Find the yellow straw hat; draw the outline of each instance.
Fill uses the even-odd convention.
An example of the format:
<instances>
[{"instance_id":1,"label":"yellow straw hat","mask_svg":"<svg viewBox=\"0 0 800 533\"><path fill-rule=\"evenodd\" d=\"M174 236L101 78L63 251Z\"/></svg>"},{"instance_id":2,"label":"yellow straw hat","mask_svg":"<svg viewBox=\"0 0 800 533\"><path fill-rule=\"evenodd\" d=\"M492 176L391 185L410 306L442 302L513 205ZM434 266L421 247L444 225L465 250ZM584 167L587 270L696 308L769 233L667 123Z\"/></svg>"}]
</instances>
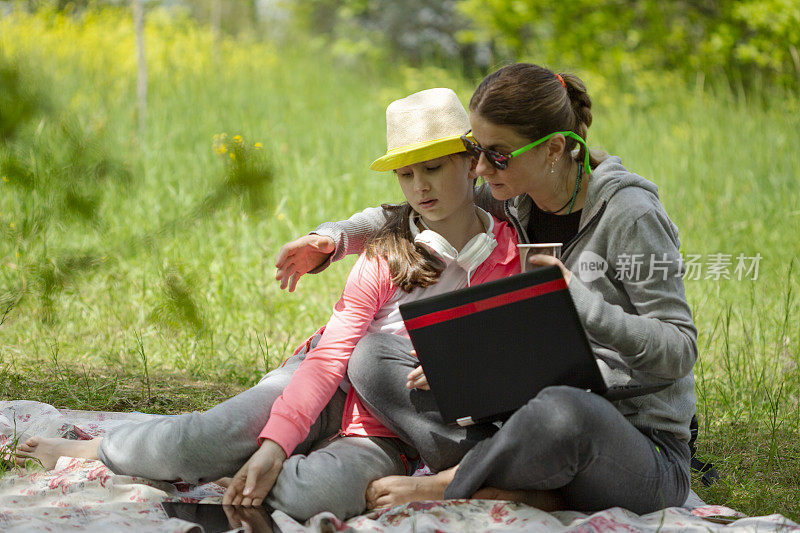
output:
<instances>
[{"instance_id":1,"label":"yellow straw hat","mask_svg":"<svg viewBox=\"0 0 800 533\"><path fill-rule=\"evenodd\" d=\"M373 162L369 168L378 171L387 171L447 155L466 151L460 137L470 129L469 119L467 113L454 91L446 88L434 88L415 93L405 98L392 102L386 109L387 133L387 153Z\"/></svg>"}]
</instances>

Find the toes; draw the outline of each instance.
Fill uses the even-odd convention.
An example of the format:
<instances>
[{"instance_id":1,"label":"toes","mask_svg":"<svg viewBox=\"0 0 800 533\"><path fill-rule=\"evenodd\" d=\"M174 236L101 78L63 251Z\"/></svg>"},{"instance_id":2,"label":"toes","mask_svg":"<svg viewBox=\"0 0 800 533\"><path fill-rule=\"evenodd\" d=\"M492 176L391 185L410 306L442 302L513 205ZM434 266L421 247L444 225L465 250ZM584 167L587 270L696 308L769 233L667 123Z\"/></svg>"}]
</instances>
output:
<instances>
[{"instance_id":1,"label":"toes","mask_svg":"<svg viewBox=\"0 0 800 533\"><path fill-rule=\"evenodd\" d=\"M30 457L32 456L32 452L31 450L27 450L20 448L15 449L15 450L7 452L6 457L10 458L11 457Z\"/></svg>"},{"instance_id":2,"label":"toes","mask_svg":"<svg viewBox=\"0 0 800 533\"><path fill-rule=\"evenodd\" d=\"M42 463L38 459L32 456L20 454L18 454L14 457L14 461L17 466L28 468L26 467L30 467L39 465Z\"/></svg>"},{"instance_id":3,"label":"toes","mask_svg":"<svg viewBox=\"0 0 800 533\"><path fill-rule=\"evenodd\" d=\"M376 502L376 509L387 508L391 507L395 505L394 499L387 495L378 499Z\"/></svg>"},{"instance_id":4,"label":"toes","mask_svg":"<svg viewBox=\"0 0 800 533\"><path fill-rule=\"evenodd\" d=\"M36 436L33 436L28 438L22 446L27 446L31 448L34 448L38 446L40 442L40 437Z\"/></svg>"},{"instance_id":5,"label":"toes","mask_svg":"<svg viewBox=\"0 0 800 533\"><path fill-rule=\"evenodd\" d=\"M19 444L16 449L16 453L33 453L35 446L31 446L26 442L27 443Z\"/></svg>"},{"instance_id":6,"label":"toes","mask_svg":"<svg viewBox=\"0 0 800 533\"><path fill-rule=\"evenodd\" d=\"M366 495L367 499L373 501L383 495L388 491L388 487L384 486L380 481L382 480L377 480L370 483L367 488Z\"/></svg>"}]
</instances>

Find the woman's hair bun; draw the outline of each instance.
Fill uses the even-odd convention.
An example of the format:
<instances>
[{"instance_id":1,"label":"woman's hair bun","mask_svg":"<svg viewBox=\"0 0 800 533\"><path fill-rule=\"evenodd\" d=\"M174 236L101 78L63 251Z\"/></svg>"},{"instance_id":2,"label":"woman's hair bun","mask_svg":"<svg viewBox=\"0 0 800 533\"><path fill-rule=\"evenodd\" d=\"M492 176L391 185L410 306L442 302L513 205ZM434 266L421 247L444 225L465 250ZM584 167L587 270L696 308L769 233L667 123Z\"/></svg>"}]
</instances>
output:
<instances>
[{"instance_id":1,"label":"woman's hair bun","mask_svg":"<svg viewBox=\"0 0 800 533\"><path fill-rule=\"evenodd\" d=\"M576 128L581 136L585 139L588 128L592 122L592 114L591 109L592 103L585 86L583 82L578 76L571 74L562 74L561 76L565 83L567 92L573 112L576 118Z\"/></svg>"}]
</instances>

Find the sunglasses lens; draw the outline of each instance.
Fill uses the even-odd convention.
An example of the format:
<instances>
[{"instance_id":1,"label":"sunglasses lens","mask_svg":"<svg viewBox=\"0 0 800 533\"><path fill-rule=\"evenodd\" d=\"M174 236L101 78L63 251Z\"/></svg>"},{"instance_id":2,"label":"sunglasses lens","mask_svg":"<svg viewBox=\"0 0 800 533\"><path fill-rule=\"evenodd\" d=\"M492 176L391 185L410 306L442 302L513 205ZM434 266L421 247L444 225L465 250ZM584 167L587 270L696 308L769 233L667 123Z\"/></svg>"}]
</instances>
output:
<instances>
[{"instance_id":1,"label":"sunglasses lens","mask_svg":"<svg viewBox=\"0 0 800 533\"><path fill-rule=\"evenodd\" d=\"M508 165L509 156L487 149L481 147L475 142L465 136L460 137L468 154L477 161L482 153L493 167L500 170L505 170Z\"/></svg>"},{"instance_id":2,"label":"sunglasses lens","mask_svg":"<svg viewBox=\"0 0 800 533\"><path fill-rule=\"evenodd\" d=\"M500 170L505 170L508 165L508 156L494 152L487 151L485 154L489 162L496 168Z\"/></svg>"},{"instance_id":3,"label":"sunglasses lens","mask_svg":"<svg viewBox=\"0 0 800 533\"><path fill-rule=\"evenodd\" d=\"M473 142L464 136L462 136L461 139L468 154L473 158L477 160L480 156L480 151L477 145Z\"/></svg>"}]
</instances>

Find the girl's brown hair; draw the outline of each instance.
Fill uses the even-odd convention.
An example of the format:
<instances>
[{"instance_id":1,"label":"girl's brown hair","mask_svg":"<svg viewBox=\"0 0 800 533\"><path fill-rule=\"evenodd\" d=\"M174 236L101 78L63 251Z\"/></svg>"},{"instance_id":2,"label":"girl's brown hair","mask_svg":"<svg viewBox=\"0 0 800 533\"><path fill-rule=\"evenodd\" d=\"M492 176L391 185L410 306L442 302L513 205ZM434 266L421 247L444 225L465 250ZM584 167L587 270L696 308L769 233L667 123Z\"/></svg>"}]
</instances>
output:
<instances>
[{"instance_id":1,"label":"girl's brown hair","mask_svg":"<svg viewBox=\"0 0 800 533\"><path fill-rule=\"evenodd\" d=\"M426 287L436 283L444 269L444 264L424 249L414 244L409 223L409 219L413 210L408 203L397 205L385 204L381 205L387 215L387 220L380 230L366 245L366 257L373 258L380 256L387 260L391 275L393 284L406 292L410 292L416 287Z\"/></svg>"},{"instance_id":2,"label":"girl's brown hair","mask_svg":"<svg viewBox=\"0 0 800 533\"><path fill-rule=\"evenodd\" d=\"M484 78L470 100L469 108L494 124L511 127L521 136L533 141L556 131L573 131L587 141L587 131L592 122L591 100L581 79L573 74L562 74L563 86L554 72L544 67L528 63L516 63L502 68ZM579 149L576 160L583 163L587 149L571 137L566 137L566 152L571 153L578 144ZM608 156L603 151L589 150L590 164L593 169Z\"/></svg>"}]
</instances>

